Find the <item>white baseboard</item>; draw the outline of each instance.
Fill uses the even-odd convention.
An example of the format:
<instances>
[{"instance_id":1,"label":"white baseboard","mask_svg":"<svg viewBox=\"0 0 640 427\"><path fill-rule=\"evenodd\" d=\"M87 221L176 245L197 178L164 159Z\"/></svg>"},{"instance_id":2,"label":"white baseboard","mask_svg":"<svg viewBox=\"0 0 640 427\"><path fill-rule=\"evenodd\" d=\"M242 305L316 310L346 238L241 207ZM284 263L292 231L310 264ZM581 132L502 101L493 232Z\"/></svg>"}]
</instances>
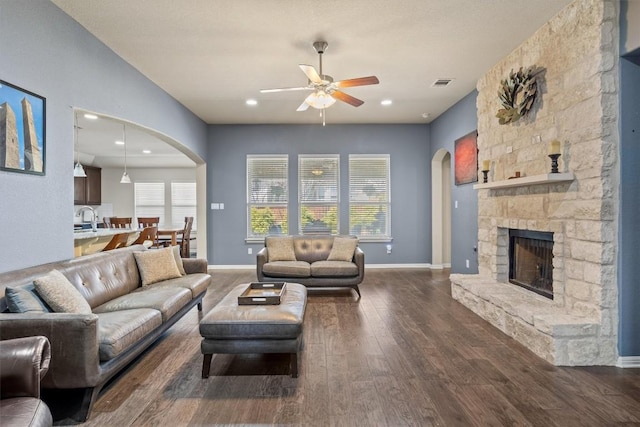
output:
<instances>
[{"instance_id":1,"label":"white baseboard","mask_svg":"<svg viewBox=\"0 0 640 427\"><path fill-rule=\"evenodd\" d=\"M629 356L625 357L618 357L618 362L617 360L616 366L620 368L640 368L640 356Z\"/></svg>"},{"instance_id":2,"label":"white baseboard","mask_svg":"<svg viewBox=\"0 0 640 427\"><path fill-rule=\"evenodd\" d=\"M367 269L381 269L404 268L415 268L438 269L449 268L445 265L432 265L428 263L418 263L412 264L409 263L405 264L366 264L365 267ZM208 269L215 270L222 270L226 269L249 270L257 268L255 264L249 265L208 265Z\"/></svg>"},{"instance_id":3,"label":"white baseboard","mask_svg":"<svg viewBox=\"0 0 640 427\"><path fill-rule=\"evenodd\" d=\"M227 270L225 269L234 270L255 270L257 265L253 264L251 265L208 265L208 269L215 270Z\"/></svg>"},{"instance_id":4,"label":"white baseboard","mask_svg":"<svg viewBox=\"0 0 640 427\"><path fill-rule=\"evenodd\" d=\"M414 264L408 263L406 264L365 264L365 269L383 269L406 268L418 268L435 269L432 265L428 263L416 263Z\"/></svg>"}]
</instances>

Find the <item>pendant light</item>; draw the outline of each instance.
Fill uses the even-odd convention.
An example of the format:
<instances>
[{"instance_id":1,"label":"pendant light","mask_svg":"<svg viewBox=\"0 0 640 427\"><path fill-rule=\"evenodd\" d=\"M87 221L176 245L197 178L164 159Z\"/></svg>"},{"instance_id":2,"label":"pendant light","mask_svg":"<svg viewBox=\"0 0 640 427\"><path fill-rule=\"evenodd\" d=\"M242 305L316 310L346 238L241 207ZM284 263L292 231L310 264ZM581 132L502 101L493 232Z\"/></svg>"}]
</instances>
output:
<instances>
[{"instance_id":1,"label":"pendant light","mask_svg":"<svg viewBox=\"0 0 640 427\"><path fill-rule=\"evenodd\" d=\"M77 115L74 111L74 124L75 136L75 140L74 144L76 145L77 161L74 166L73 175L75 177L87 177L83 167L80 162L79 158L79 154L78 145L79 147L78 132Z\"/></svg>"},{"instance_id":2,"label":"pendant light","mask_svg":"<svg viewBox=\"0 0 640 427\"><path fill-rule=\"evenodd\" d=\"M127 172L127 154L126 145L127 147L126 140L126 124L123 123L123 138L125 155L124 160L124 172L121 178L120 183L123 184L131 184L131 180Z\"/></svg>"}]
</instances>

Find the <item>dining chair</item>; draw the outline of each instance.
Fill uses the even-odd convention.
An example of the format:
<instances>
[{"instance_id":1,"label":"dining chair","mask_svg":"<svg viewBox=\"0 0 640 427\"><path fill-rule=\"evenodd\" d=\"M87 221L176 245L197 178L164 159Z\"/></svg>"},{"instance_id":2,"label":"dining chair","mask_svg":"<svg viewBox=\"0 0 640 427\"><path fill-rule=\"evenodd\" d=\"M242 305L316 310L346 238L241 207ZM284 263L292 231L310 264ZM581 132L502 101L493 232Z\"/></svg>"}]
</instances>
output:
<instances>
[{"instance_id":1,"label":"dining chair","mask_svg":"<svg viewBox=\"0 0 640 427\"><path fill-rule=\"evenodd\" d=\"M157 247L157 230L158 230L157 226L147 226L141 231L138 237L132 244L144 244L148 242L152 243L148 247Z\"/></svg>"},{"instance_id":2,"label":"dining chair","mask_svg":"<svg viewBox=\"0 0 640 427\"><path fill-rule=\"evenodd\" d=\"M138 217L137 220L138 228L143 229L143 230L148 227L156 227L155 235L154 239L147 239L152 240L152 244L149 248L158 248L164 246L159 242L159 237L157 232L159 225L160 217Z\"/></svg>"},{"instance_id":3,"label":"dining chair","mask_svg":"<svg viewBox=\"0 0 640 427\"><path fill-rule=\"evenodd\" d=\"M116 249L121 248L127 246L128 237L130 233L121 233L113 235L111 240L101 251L107 251Z\"/></svg>"},{"instance_id":4,"label":"dining chair","mask_svg":"<svg viewBox=\"0 0 640 427\"><path fill-rule=\"evenodd\" d=\"M185 222L181 237L181 238L177 240L177 244L180 248L181 258L190 258L190 244L191 236L190 236L193 224L194 217L185 217ZM168 241L164 240L163 242L164 246L169 246L172 244Z\"/></svg>"},{"instance_id":5,"label":"dining chair","mask_svg":"<svg viewBox=\"0 0 640 427\"><path fill-rule=\"evenodd\" d=\"M112 229L113 228L131 228L132 222L132 218L130 217L110 217L109 220Z\"/></svg>"}]
</instances>

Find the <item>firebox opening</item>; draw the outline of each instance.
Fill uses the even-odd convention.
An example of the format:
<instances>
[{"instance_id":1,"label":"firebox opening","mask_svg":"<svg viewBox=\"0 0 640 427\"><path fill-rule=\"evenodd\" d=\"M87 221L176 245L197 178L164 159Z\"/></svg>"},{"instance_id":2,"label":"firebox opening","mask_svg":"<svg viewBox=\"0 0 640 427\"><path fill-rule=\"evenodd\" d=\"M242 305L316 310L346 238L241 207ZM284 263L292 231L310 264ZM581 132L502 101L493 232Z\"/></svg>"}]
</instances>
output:
<instances>
[{"instance_id":1,"label":"firebox opening","mask_svg":"<svg viewBox=\"0 0 640 427\"><path fill-rule=\"evenodd\" d=\"M525 230L509 229L509 282L537 293L553 300L553 233Z\"/></svg>"}]
</instances>

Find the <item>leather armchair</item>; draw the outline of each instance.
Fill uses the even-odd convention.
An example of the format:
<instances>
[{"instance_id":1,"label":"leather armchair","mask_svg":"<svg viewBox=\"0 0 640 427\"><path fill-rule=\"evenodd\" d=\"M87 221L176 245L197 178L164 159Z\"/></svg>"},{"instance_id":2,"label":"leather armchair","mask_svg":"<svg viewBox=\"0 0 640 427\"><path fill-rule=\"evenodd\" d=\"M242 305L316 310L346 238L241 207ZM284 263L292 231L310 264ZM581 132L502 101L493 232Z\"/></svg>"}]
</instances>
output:
<instances>
[{"instance_id":1,"label":"leather armchair","mask_svg":"<svg viewBox=\"0 0 640 427\"><path fill-rule=\"evenodd\" d=\"M40 398L40 381L47 371L49 366L51 354L49 340L43 336L34 336L0 341L0 426L51 426L53 422L52 415L48 407Z\"/></svg>"}]
</instances>

